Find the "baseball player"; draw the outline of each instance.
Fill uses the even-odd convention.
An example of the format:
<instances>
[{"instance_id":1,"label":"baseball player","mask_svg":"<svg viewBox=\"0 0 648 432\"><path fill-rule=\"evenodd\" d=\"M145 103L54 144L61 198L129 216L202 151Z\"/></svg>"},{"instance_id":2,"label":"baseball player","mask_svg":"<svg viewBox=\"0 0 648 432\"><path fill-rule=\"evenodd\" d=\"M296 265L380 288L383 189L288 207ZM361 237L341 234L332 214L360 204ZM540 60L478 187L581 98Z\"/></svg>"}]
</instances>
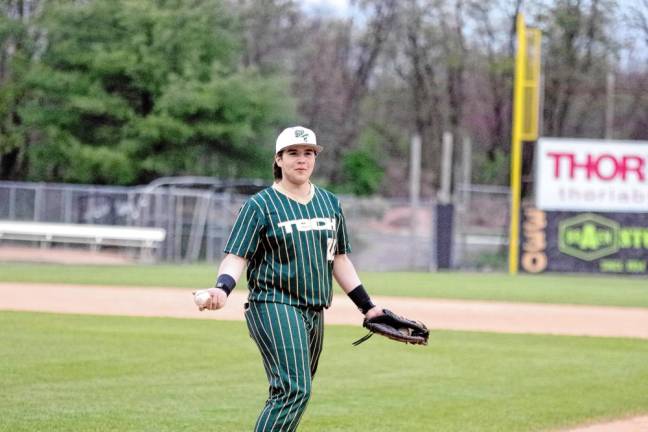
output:
<instances>
[{"instance_id":1,"label":"baseball player","mask_svg":"<svg viewBox=\"0 0 648 432\"><path fill-rule=\"evenodd\" d=\"M216 286L208 290L211 296L206 309L219 309L225 306L228 295L234 288L246 266L249 295L245 308L245 317L249 331L261 354L269 385L269 396L256 422L255 431L295 431L308 403L323 343L323 309L330 307L332 296L332 276L367 319L382 316L383 310L373 304L347 254L351 251L343 212L337 196L309 182L321 149L313 131L297 125L283 130L276 139L276 151L273 169L275 181L273 185L252 196L241 208L225 248L226 255L220 265Z\"/></svg>"}]
</instances>

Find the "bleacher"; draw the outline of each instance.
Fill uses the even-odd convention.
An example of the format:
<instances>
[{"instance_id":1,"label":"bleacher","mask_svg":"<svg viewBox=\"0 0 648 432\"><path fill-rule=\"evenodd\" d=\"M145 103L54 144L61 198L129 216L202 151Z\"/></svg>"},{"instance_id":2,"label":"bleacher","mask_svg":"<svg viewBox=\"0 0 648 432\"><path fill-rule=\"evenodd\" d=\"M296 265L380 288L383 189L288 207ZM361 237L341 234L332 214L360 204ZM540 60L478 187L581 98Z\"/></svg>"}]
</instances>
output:
<instances>
[{"instance_id":1,"label":"bleacher","mask_svg":"<svg viewBox=\"0 0 648 432\"><path fill-rule=\"evenodd\" d=\"M82 244L90 245L91 249L96 250L103 246L108 246L139 249L141 256L148 256L165 240L166 231L160 228L80 224L50 223L15 221L0 221L0 241L6 240L19 241L38 242L43 248L53 243Z\"/></svg>"}]
</instances>

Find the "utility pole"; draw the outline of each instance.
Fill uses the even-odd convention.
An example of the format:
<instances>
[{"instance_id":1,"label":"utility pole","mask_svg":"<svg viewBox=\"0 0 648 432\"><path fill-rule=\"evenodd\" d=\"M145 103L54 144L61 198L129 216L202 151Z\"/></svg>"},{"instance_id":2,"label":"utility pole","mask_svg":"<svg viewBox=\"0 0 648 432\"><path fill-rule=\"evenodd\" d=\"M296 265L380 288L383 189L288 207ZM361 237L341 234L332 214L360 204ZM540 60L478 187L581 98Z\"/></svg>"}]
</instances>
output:
<instances>
[{"instance_id":1,"label":"utility pole","mask_svg":"<svg viewBox=\"0 0 648 432\"><path fill-rule=\"evenodd\" d=\"M610 67L607 72L606 87L606 100L605 123L605 139L609 140L613 139L614 133L614 123L615 101L615 76L614 72Z\"/></svg>"},{"instance_id":2,"label":"utility pole","mask_svg":"<svg viewBox=\"0 0 648 432\"><path fill-rule=\"evenodd\" d=\"M417 263L418 251L417 243L418 239L418 231L417 229L418 223L417 219L420 202L421 168L421 136L417 133L411 138L410 157L410 186L409 190L410 200L410 234L411 238L410 243L410 266L415 269Z\"/></svg>"}]
</instances>

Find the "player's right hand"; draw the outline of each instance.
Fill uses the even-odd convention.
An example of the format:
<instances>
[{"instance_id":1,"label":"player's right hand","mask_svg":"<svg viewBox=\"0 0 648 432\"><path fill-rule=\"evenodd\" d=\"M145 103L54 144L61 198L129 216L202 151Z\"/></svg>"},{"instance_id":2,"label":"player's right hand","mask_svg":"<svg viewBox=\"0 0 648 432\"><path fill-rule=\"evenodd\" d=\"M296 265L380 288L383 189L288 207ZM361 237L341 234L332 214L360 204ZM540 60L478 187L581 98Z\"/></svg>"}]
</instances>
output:
<instances>
[{"instance_id":1,"label":"player's right hand","mask_svg":"<svg viewBox=\"0 0 648 432\"><path fill-rule=\"evenodd\" d=\"M219 288L211 288L207 290L211 296L211 301L207 306L206 304L206 309L213 310L221 309L226 305L227 299L227 295L225 291Z\"/></svg>"}]
</instances>

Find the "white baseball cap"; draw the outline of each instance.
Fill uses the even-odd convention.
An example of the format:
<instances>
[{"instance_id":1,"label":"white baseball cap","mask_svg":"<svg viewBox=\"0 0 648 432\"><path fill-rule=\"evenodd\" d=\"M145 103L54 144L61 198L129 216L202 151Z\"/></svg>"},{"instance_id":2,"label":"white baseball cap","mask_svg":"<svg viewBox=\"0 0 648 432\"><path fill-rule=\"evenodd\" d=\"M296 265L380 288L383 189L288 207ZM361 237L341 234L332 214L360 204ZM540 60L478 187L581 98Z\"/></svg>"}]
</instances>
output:
<instances>
[{"instance_id":1,"label":"white baseball cap","mask_svg":"<svg viewBox=\"0 0 648 432\"><path fill-rule=\"evenodd\" d=\"M297 145L303 145L312 146L315 150L318 153L324 149L321 146L317 145L315 133L310 129L300 126L295 126L284 129L278 136L276 142L276 153L278 153L282 150L290 146Z\"/></svg>"}]
</instances>

